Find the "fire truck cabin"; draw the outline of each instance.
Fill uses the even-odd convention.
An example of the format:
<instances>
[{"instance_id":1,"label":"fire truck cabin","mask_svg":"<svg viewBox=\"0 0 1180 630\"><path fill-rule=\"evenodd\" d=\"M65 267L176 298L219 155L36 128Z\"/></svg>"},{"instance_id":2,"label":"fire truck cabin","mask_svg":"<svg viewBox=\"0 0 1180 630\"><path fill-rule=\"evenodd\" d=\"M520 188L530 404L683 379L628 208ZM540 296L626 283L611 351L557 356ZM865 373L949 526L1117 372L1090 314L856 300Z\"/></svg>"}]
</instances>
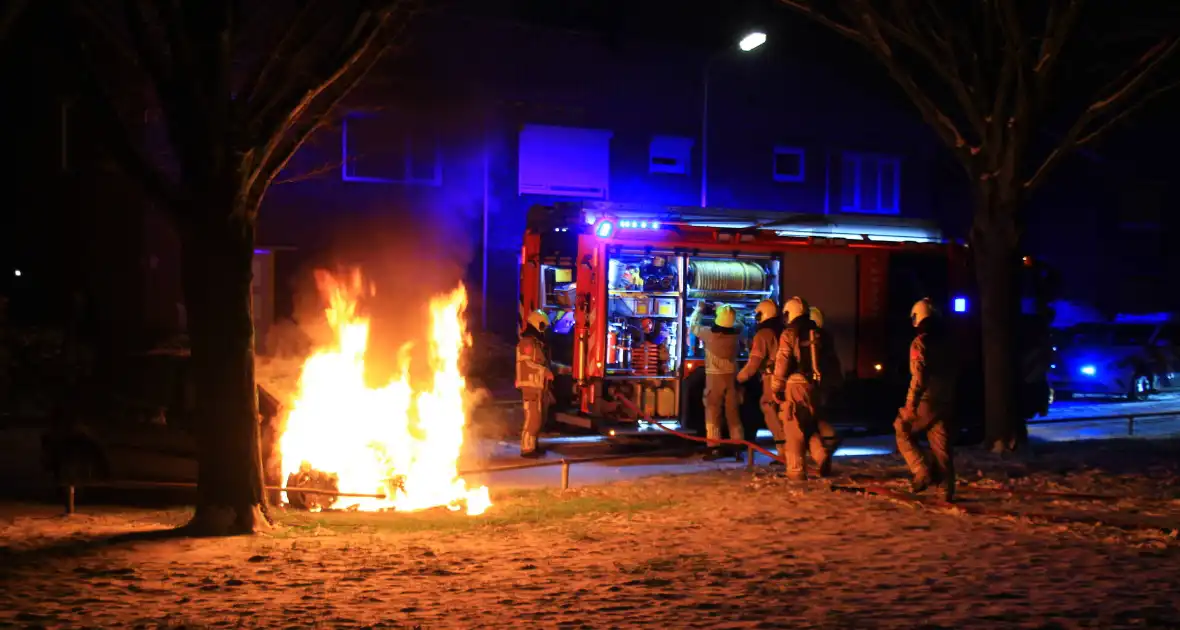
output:
<instances>
[{"instance_id":1,"label":"fire truck cabin","mask_svg":"<svg viewBox=\"0 0 1180 630\"><path fill-rule=\"evenodd\" d=\"M938 228L924 221L854 215L791 215L751 211L641 206L598 202L534 206L529 213L522 252L520 318L539 308L550 316L549 347L553 363L557 364L555 419L611 436L657 435L665 433L651 423L699 432L703 427L703 347L687 327L693 308L702 304L707 327L718 304L729 304L737 310L740 341L739 365L744 365L755 330L754 308L768 298L779 305L796 294L823 311L823 325L833 336L842 372L833 407L833 420L843 424L888 427L902 401L908 377L908 346L914 334L908 316L913 302L928 296L942 309L953 330L964 336L963 360L975 359L973 293L968 276L965 245L945 242ZM748 434L764 426L758 404L760 383L755 378L746 386L742 414Z\"/></svg>"}]
</instances>

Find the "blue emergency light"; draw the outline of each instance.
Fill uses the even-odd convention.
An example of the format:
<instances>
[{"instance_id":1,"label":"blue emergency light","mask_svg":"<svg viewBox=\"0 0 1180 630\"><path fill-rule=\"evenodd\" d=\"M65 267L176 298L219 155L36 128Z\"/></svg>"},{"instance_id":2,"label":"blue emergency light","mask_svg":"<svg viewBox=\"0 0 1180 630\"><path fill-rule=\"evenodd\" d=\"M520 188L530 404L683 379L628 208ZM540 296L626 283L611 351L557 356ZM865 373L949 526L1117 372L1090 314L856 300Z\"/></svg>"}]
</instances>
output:
<instances>
[{"instance_id":1,"label":"blue emergency light","mask_svg":"<svg viewBox=\"0 0 1180 630\"><path fill-rule=\"evenodd\" d=\"M602 220L597 226L594 233L600 238L610 238L613 233L614 226L612 222L608 220Z\"/></svg>"},{"instance_id":2,"label":"blue emergency light","mask_svg":"<svg viewBox=\"0 0 1180 630\"><path fill-rule=\"evenodd\" d=\"M1084 375L1089 376L1095 376L1096 372L1096 367L1092 365L1085 365L1080 368L1080 372Z\"/></svg>"},{"instance_id":3,"label":"blue emergency light","mask_svg":"<svg viewBox=\"0 0 1180 630\"><path fill-rule=\"evenodd\" d=\"M953 311L956 313L965 313L967 310L967 298L963 297L956 297L953 301Z\"/></svg>"},{"instance_id":4,"label":"blue emergency light","mask_svg":"<svg viewBox=\"0 0 1180 630\"><path fill-rule=\"evenodd\" d=\"M657 221L622 220L619 227L629 229L633 228L644 229L651 229L656 230L660 229L660 223Z\"/></svg>"}]
</instances>

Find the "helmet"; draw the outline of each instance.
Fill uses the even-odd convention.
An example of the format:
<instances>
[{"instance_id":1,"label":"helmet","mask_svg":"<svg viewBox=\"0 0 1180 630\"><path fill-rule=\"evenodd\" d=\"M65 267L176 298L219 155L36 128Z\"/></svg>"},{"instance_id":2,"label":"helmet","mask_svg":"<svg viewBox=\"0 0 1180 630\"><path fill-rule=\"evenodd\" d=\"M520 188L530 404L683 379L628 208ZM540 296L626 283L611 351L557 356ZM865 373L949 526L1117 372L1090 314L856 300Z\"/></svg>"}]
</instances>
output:
<instances>
[{"instance_id":1,"label":"helmet","mask_svg":"<svg viewBox=\"0 0 1180 630\"><path fill-rule=\"evenodd\" d=\"M934 306L929 298L923 298L915 303L911 310L910 318L913 326L917 327L925 320L929 317L937 314Z\"/></svg>"},{"instance_id":2,"label":"helmet","mask_svg":"<svg viewBox=\"0 0 1180 630\"><path fill-rule=\"evenodd\" d=\"M812 306L810 309L810 318L815 324L817 328L823 328L824 321L822 311L818 307Z\"/></svg>"},{"instance_id":3,"label":"helmet","mask_svg":"<svg viewBox=\"0 0 1180 630\"><path fill-rule=\"evenodd\" d=\"M651 334L655 328L655 324L653 319L649 318L644 318L640 323L640 327L643 333L647 334Z\"/></svg>"},{"instance_id":4,"label":"helmet","mask_svg":"<svg viewBox=\"0 0 1180 630\"><path fill-rule=\"evenodd\" d=\"M755 321L760 323L763 322L770 321L778 315L778 308L776 304L773 300L767 299L759 303L755 310Z\"/></svg>"},{"instance_id":5,"label":"helmet","mask_svg":"<svg viewBox=\"0 0 1180 630\"><path fill-rule=\"evenodd\" d=\"M526 321L527 325L534 328L539 332L545 333L550 324L548 315L539 309L529 314Z\"/></svg>"},{"instance_id":6,"label":"helmet","mask_svg":"<svg viewBox=\"0 0 1180 630\"><path fill-rule=\"evenodd\" d=\"M729 328L734 326L736 319L736 314L732 306L725 304L717 306L715 313L715 325L721 327Z\"/></svg>"},{"instance_id":7,"label":"helmet","mask_svg":"<svg viewBox=\"0 0 1180 630\"><path fill-rule=\"evenodd\" d=\"M808 306L805 300L797 296L789 299L784 306L784 315L787 323L791 323L796 319L808 313Z\"/></svg>"}]
</instances>

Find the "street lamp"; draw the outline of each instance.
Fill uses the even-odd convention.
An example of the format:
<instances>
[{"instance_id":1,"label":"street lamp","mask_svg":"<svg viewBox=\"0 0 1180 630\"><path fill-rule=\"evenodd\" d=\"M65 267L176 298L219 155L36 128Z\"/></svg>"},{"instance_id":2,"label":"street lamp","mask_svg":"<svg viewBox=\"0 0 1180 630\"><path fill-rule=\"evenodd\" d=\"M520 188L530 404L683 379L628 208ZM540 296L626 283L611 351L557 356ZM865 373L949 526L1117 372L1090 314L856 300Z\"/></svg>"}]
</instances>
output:
<instances>
[{"instance_id":1,"label":"street lamp","mask_svg":"<svg viewBox=\"0 0 1180 630\"><path fill-rule=\"evenodd\" d=\"M731 50L727 48L713 54L706 62L703 74L703 97L701 123L701 198L700 204L703 209L708 206L708 123L709 85L710 71L713 63L718 57ZM767 40L767 35L760 31L754 31L744 36L738 43L738 49L742 52L750 52L762 46Z\"/></svg>"}]
</instances>

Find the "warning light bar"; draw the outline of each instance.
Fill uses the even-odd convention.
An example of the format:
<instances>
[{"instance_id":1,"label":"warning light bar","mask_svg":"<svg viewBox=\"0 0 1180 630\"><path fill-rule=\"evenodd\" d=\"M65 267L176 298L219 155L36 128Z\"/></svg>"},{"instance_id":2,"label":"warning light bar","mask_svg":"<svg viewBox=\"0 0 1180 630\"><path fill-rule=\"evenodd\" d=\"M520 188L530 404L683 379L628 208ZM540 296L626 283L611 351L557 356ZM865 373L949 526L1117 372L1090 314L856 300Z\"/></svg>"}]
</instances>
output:
<instances>
[{"instance_id":1,"label":"warning light bar","mask_svg":"<svg viewBox=\"0 0 1180 630\"><path fill-rule=\"evenodd\" d=\"M630 220L624 220L620 222L620 228L633 229L652 229L656 230L660 229L660 221Z\"/></svg>"}]
</instances>

